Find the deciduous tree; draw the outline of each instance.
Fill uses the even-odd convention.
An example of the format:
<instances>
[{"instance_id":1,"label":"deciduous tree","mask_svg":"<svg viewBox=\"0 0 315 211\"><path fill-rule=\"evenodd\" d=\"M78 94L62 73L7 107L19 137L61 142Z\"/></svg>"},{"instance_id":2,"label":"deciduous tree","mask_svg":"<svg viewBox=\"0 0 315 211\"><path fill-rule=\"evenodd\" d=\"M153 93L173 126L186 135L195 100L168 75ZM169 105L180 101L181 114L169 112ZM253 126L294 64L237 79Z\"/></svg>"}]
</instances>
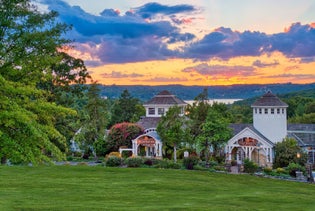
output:
<instances>
[{"instance_id":1,"label":"deciduous tree","mask_svg":"<svg viewBox=\"0 0 315 211\"><path fill-rule=\"evenodd\" d=\"M72 118L76 115L75 111L61 106L55 96L55 92L48 88L48 84L53 82L56 87L62 85L69 83L82 83L88 75L81 63L75 64L67 61L79 62L61 51L70 42L62 37L70 28L66 25L56 21L57 13L53 11L45 13L40 11L28 0L0 0L0 99L0 156L3 163L8 159L13 162L32 162L33 164L51 161L51 159L63 159L67 149L65 137L61 132L62 130L57 125L58 121L62 122L63 119ZM58 84L58 82L63 81L63 84ZM72 70L77 73L72 74Z\"/></svg>"},{"instance_id":2,"label":"deciduous tree","mask_svg":"<svg viewBox=\"0 0 315 211\"><path fill-rule=\"evenodd\" d=\"M186 139L187 140L189 135L188 130L186 123L186 117L181 115L181 108L177 106L175 106L170 108L167 112L165 116L162 116L161 120L159 122L157 127L157 131L159 135L163 141L163 144L173 146L174 152L174 162L176 162L177 155L176 151L179 144L184 143Z\"/></svg>"}]
</instances>

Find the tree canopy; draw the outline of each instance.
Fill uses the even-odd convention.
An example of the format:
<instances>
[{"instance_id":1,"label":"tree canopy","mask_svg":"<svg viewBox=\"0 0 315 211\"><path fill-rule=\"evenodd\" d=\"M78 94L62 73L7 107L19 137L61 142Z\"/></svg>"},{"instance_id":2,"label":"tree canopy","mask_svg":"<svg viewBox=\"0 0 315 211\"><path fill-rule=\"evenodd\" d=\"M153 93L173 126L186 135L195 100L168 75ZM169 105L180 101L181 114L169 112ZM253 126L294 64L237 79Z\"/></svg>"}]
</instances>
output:
<instances>
[{"instance_id":1,"label":"tree canopy","mask_svg":"<svg viewBox=\"0 0 315 211\"><path fill-rule=\"evenodd\" d=\"M79 84L83 84L89 76L83 62L70 56L62 51L69 44L69 40L63 39L63 35L71 28L66 25L56 21L57 13L53 11L44 13L39 11L29 0L0 0L0 99L0 156L2 163L8 159L12 162L31 162L34 164L45 162L49 162L53 159L64 159L67 148L66 138L62 132L61 127L57 127L58 121L76 116L76 111L65 107L57 99L55 90L70 87L70 83Z\"/></svg>"},{"instance_id":2,"label":"tree canopy","mask_svg":"<svg viewBox=\"0 0 315 211\"><path fill-rule=\"evenodd\" d=\"M157 127L157 131L162 140L165 145L169 145L173 147L174 151L174 160L176 163L176 150L179 144L184 143L189 136L186 135L190 135L187 132L188 129L186 123L186 117L181 115L181 107L175 106L174 106L170 108L169 109L164 117L163 115L161 119L159 122Z\"/></svg>"},{"instance_id":3,"label":"tree canopy","mask_svg":"<svg viewBox=\"0 0 315 211\"><path fill-rule=\"evenodd\" d=\"M128 122L136 122L141 118L139 117L145 115L145 109L137 98L132 97L128 90L124 90L121 94L119 99L115 101L111 110L112 115L111 117L111 121L110 125L113 125L117 123Z\"/></svg>"},{"instance_id":4,"label":"tree canopy","mask_svg":"<svg viewBox=\"0 0 315 211\"><path fill-rule=\"evenodd\" d=\"M142 127L137 124L133 123L123 122L124 123L120 123L113 125L109 131L107 138L107 144L106 142L107 148L107 153L112 152L118 151L120 147L124 146L125 147L131 148L132 147L132 143L131 141L138 136L142 134L143 134L144 130Z\"/></svg>"}]
</instances>

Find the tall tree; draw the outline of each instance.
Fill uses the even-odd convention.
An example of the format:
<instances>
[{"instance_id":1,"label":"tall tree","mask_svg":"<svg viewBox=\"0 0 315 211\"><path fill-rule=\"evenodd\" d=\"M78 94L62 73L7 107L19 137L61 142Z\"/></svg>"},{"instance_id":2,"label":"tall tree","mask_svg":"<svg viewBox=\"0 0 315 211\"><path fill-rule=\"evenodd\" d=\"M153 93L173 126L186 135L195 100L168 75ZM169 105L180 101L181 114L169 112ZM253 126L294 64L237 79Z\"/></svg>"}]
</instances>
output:
<instances>
[{"instance_id":1,"label":"tall tree","mask_svg":"<svg viewBox=\"0 0 315 211\"><path fill-rule=\"evenodd\" d=\"M186 109L188 114L186 115L188 116L190 120L189 122L189 126L191 130L191 134L194 142L196 142L196 137L200 134L202 129L201 126L206 119L208 111L209 110L211 106L208 101L208 90L205 88L202 93L201 93L195 98L193 103L192 105L188 105Z\"/></svg>"},{"instance_id":2,"label":"tall tree","mask_svg":"<svg viewBox=\"0 0 315 211\"><path fill-rule=\"evenodd\" d=\"M162 116L161 120L159 122L157 127L157 131L159 135L165 144L165 145L169 145L173 146L174 154L174 162L176 162L177 158L177 149L179 145L179 144L184 143L187 138L188 132L187 133L188 128L186 126L186 117L181 115L181 108L177 106L175 106L170 108L167 112L165 116Z\"/></svg>"},{"instance_id":3,"label":"tall tree","mask_svg":"<svg viewBox=\"0 0 315 211\"><path fill-rule=\"evenodd\" d=\"M201 146L205 154L206 162L208 164L210 156L210 148L214 149L213 150L213 154L215 157L219 155L219 151L228 140L231 136L231 131L229 127L229 120L222 115L222 113L218 112L215 108L211 108L208 112L206 119L206 120L201 126L201 132L197 137L198 142L199 146Z\"/></svg>"},{"instance_id":4,"label":"tall tree","mask_svg":"<svg viewBox=\"0 0 315 211\"><path fill-rule=\"evenodd\" d=\"M117 123L126 122L136 122L141 118L139 117L145 115L145 110L138 99L132 97L128 90L124 90L121 94L120 98L115 102L112 108L112 112L111 123L110 125L113 125Z\"/></svg>"},{"instance_id":5,"label":"tall tree","mask_svg":"<svg viewBox=\"0 0 315 211\"><path fill-rule=\"evenodd\" d=\"M59 105L52 97L54 93L49 89L43 89L42 83L50 82L57 79L61 74L56 70L68 56L61 51L69 42L61 36L70 28L66 25L56 21L57 13L52 11L47 13L40 12L29 0L0 0L0 90L1 94L0 107L0 156L3 163L8 159L15 162L32 162L33 164L50 161L52 159L63 159L67 148L64 135L56 127L57 121L69 117L73 118L76 114L74 110L67 109ZM74 83L81 82L87 75L83 68L81 74L76 75L78 81L73 81ZM72 72L71 63L66 63L69 64L68 72ZM66 81L69 74L62 78Z\"/></svg>"},{"instance_id":6,"label":"tall tree","mask_svg":"<svg viewBox=\"0 0 315 211\"><path fill-rule=\"evenodd\" d=\"M84 148L85 154L89 154L90 151L96 156L98 149L95 149L95 145L102 145L105 141L105 137L106 127L108 123L108 116L107 106L105 100L100 97L100 89L98 84L95 81L89 88L87 94L88 100L86 105L84 108L85 114L84 112L85 118L81 126L81 130L74 139L80 142L81 148Z\"/></svg>"}]
</instances>

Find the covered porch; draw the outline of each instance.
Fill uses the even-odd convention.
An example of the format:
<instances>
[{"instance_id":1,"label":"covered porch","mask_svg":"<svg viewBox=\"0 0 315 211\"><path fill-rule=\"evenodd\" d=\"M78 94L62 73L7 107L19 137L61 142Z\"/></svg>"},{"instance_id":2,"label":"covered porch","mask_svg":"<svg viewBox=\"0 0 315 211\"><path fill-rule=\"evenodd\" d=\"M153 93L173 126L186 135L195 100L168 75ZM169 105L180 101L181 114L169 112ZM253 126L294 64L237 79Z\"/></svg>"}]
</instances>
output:
<instances>
[{"instance_id":1,"label":"covered porch","mask_svg":"<svg viewBox=\"0 0 315 211\"><path fill-rule=\"evenodd\" d=\"M271 167L273 162L274 156L273 147L275 146L271 142L262 137L258 135L253 131L246 127L245 129L228 141L228 143L225 148L226 156L226 162L230 164L233 160L237 162L237 164L243 164L245 159L248 159L256 163L260 167Z\"/></svg>"},{"instance_id":2,"label":"covered porch","mask_svg":"<svg viewBox=\"0 0 315 211\"><path fill-rule=\"evenodd\" d=\"M139 136L136 139L132 140L132 148L133 156L155 157L160 158L162 157L162 143L157 134L156 131L151 131L147 133Z\"/></svg>"}]
</instances>

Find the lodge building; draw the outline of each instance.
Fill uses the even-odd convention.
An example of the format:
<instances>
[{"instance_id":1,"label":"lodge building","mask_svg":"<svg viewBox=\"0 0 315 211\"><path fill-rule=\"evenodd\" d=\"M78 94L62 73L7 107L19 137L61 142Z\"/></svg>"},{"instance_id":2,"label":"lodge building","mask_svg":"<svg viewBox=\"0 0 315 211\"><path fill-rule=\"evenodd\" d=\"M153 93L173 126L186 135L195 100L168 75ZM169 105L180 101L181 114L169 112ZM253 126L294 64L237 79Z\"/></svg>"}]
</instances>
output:
<instances>
[{"instance_id":1,"label":"lodge building","mask_svg":"<svg viewBox=\"0 0 315 211\"><path fill-rule=\"evenodd\" d=\"M141 118L138 124L144 128L145 130L144 134L139 136L132 141L132 151L134 156L140 156L138 155L146 156L162 158L162 141L156 132L156 128L161 117L168 111L170 107L177 106L181 108L182 115L184 115L185 106L188 104L183 101L175 96L166 90L161 92L156 95L150 100L144 103L144 105L146 112L146 116Z\"/></svg>"},{"instance_id":2,"label":"lodge building","mask_svg":"<svg viewBox=\"0 0 315 211\"><path fill-rule=\"evenodd\" d=\"M253 110L253 124L229 124L233 132L233 137L229 139L225 147L226 162L230 162L235 159L240 165L247 158L255 162L260 166L272 166L275 156L274 147L277 142L281 142L284 138L288 137L293 138L298 141L299 145L309 154L309 162L315 163L315 124L287 124L287 111L288 105L282 101L275 95L269 91L254 102L251 106ZM162 149L163 143L156 131L156 128L161 116L167 112L169 108L176 105L182 108L182 115L184 115L185 106L188 104L167 91L162 91L144 104L146 112L146 116L141 118L138 124L145 128L145 133L132 140L132 152L134 156L162 157Z\"/></svg>"}]
</instances>

